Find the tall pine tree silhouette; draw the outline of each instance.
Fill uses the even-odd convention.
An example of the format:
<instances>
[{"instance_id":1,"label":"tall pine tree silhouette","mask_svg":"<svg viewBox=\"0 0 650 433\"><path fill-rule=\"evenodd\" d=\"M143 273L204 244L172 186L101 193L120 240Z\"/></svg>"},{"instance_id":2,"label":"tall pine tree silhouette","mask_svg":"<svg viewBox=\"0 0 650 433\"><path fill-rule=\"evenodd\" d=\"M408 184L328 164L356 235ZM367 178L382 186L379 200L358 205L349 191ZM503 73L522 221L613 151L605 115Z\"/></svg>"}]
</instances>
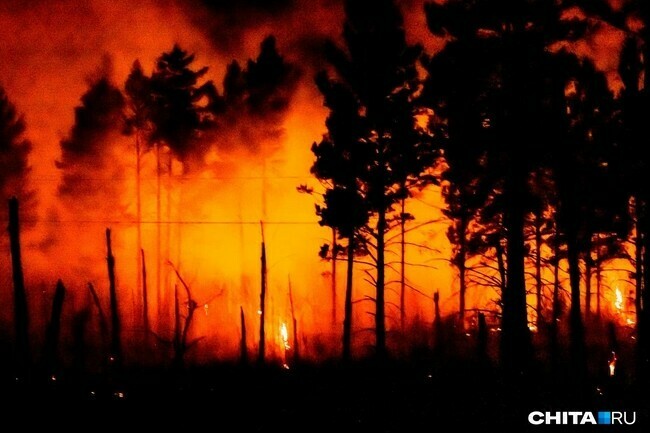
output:
<instances>
[{"instance_id":1,"label":"tall pine tree silhouette","mask_svg":"<svg viewBox=\"0 0 650 433\"><path fill-rule=\"evenodd\" d=\"M448 38L451 44L465 44L479 40L483 50L481 56L487 63L481 67L491 69L491 74L482 91L486 98L481 119L486 152L483 157L487 168L485 181L489 181L495 194L493 202L499 204L506 243L506 283L502 299L501 359L506 372L513 375L525 369L530 353L530 340L527 322L525 271L524 263L526 254L524 230L530 200L529 177L539 164L539 156L549 140L546 76L547 67L553 54L548 48L552 43L579 36L582 29L578 23L564 21L562 4L551 0L510 1L496 2L485 0L464 1L451 0L444 3L427 3L426 10L429 28L436 35Z\"/></svg>"},{"instance_id":2,"label":"tall pine tree silhouette","mask_svg":"<svg viewBox=\"0 0 650 433\"><path fill-rule=\"evenodd\" d=\"M33 205L34 195L28 184L28 177L30 170L28 159L32 146L30 142L25 136L26 125L23 117L19 114L2 87L0 87L0 198L4 204L10 198L15 196L19 199L21 206L21 213L23 217L24 225L30 225L29 217L33 211Z\"/></svg>"},{"instance_id":3,"label":"tall pine tree silhouette","mask_svg":"<svg viewBox=\"0 0 650 433\"><path fill-rule=\"evenodd\" d=\"M424 61L428 74L420 101L434 110L435 116L433 122L439 125L429 129L439 129L445 139L441 140L446 168L442 175L443 186L442 191L447 207L443 212L451 223L446 234L453 247L451 263L458 271L459 291L458 316L460 326L464 328L468 277L467 261L476 249L469 245L472 237L471 226L477 222L477 214L487 199L485 185L485 164L483 159L487 150L486 122L484 106L486 83L489 77L489 60L482 57L487 51L482 48L482 40L476 38L449 44L432 58Z\"/></svg>"},{"instance_id":4,"label":"tall pine tree silhouette","mask_svg":"<svg viewBox=\"0 0 650 433\"><path fill-rule=\"evenodd\" d=\"M368 163L356 166L351 176L355 178L366 207L373 215L368 242L375 251L376 273L374 281L376 291L375 306L376 355L381 358L386 356L385 291L385 236L391 225L387 216L393 211L393 207L407 192L412 185L420 182L422 173L431 166L435 157L430 140L416 128L414 96L417 89L417 74L415 62L421 51L420 46L410 46L406 42L401 14L393 1L383 0L371 4L351 0L345 2L344 48L328 44L328 58L335 72L335 77L321 78L321 88L327 85L335 85L355 102L362 125L358 141Z\"/></svg>"},{"instance_id":5,"label":"tall pine tree silhouette","mask_svg":"<svg viewBox=\"0 0 650 433\"><path fill-rule=\"evenodd\" d=\"M345 86L331 81L322 73L317 76L316 81L330 111L326 122L328 132L319 143L313 143L312 151L317 158L310 171L324 183L326 189L322 205L317 205L317 213L321 218L320 224L335 229L340 237L347 240L347 264L342 347L343 360L348 361L351 355L353 275L355 250L361 242L357 242L361 236L360 229L368 224L369 210L364 199L358 175L371 160L371 148L364 143L365 124L358 101Z\"/></svg>"}]
</instances>

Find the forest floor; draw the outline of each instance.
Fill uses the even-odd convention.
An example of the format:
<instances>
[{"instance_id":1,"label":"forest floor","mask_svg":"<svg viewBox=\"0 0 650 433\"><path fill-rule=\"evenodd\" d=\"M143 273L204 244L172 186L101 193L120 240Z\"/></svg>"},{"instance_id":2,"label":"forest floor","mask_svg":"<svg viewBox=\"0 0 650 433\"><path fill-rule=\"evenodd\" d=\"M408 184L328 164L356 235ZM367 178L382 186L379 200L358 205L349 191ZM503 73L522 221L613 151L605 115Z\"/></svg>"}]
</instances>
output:
<instances>
[{"instance_id":1,"label":"forest floor","mask_svg":"<svg viewBox=\"0 0 650 433\"><path fill-rule=\"evenodd\" d=\"M527 375L516 378L509 384L501 379L503 375L492 365L458 360L441 365L428 361L394 362L380 366L369 362L359 362L345 367L337 364L302 365L289 369L278 367L255 368L221 364L184 370L182 374L151 368L126 368L111 378L103 376L51 381L47 385L26 387L4 383L0 390L2 401L82 402L88 400L124 400L141 407L201 405L210 409L182 410L164 413L165 419L202 418L217 420L220 425L235 425L236 430L222 428L213 431L270 432L296 431L449 432L479 428L487 432L507 427L506 431L612 431L613 426L530 426L527 415L532 411L636 411L636 425L622 427L620 431L648 431L650 416L650 391L639 387L633 379L623 373L619 376L593 376L578 383L564 367L553 373L543 366L534 366Z\"/></svg>"}]
</instances>

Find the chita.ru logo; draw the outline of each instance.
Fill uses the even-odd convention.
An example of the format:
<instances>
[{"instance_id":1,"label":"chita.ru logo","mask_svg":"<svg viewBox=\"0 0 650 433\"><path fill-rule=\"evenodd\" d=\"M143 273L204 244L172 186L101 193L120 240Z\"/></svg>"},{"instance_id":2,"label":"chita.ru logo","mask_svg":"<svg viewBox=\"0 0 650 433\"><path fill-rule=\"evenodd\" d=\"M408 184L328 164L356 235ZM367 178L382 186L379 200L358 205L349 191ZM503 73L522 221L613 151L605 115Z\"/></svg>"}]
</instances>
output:
<instances>
[{"instance_id":1,"label":"chita.ru logo","mask_svg":"<svg viewBox=\"0 0 650 433\"><path fill-rule=\"evenodd\" d=\"M563 411L549 412L533 411L528 416L529 423L533 425L553 424L558 425L583 425L587 424L610 425L633 425L636 421L636 412L606 411L591 412L573 411Z\"/></svg>"}]
</instances>

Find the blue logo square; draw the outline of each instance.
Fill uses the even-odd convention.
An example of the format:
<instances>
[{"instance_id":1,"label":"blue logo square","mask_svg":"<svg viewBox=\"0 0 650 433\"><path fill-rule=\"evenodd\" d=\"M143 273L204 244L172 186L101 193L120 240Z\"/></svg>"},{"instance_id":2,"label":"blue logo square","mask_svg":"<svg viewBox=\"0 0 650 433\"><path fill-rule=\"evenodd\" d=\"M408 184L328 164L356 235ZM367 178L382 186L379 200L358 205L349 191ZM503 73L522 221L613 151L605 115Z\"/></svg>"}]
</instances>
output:
<instances>
[{"instance_id":1,"label":"blue logo square","mask_svg":"<svg viewBox=\"0 0 650 433\"><path fill-rule=\"evenodd\" d=\"M598 412L598 424L611 424L611 413L609 412Z\"/></svg>"}]
</instances>

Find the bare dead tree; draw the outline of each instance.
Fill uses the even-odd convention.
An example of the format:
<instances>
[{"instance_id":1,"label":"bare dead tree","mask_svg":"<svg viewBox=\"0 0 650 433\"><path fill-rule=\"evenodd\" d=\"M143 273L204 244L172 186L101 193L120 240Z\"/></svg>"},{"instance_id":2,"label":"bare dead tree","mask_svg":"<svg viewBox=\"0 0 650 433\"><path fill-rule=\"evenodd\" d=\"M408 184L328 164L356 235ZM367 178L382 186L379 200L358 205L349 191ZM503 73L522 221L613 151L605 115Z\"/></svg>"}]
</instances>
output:
<instances>
[{"instance_id":1,"label":"bare dead tree","mask_svg":"<svg viewBox=\"0 0 650 433\"><path fill-rule=\"evenodd\" d=\"M437 290L433 295L434 310L433 333L433 337L434 353L440 353L442 346L442 324L439 305L439 293Z\"/></svg>"},{"instance_id":2,"label":"bare dead tree","mask_svg":"<svg viewBox=\"0 0 650 433\"><path fill-rule=\"evenodd\" d=\"M100 334L102 339L103 344L106 345L109 339L108 322L106 316L102 307L100 299L92 283L88 283L87 286L88 288L94 303L98 311L99 321Z\"/></svg>"},{"instance_id":3,"label":"bare dead tree","mask_svg":"<svg viewBox=\"0 0 650 433\"><path fill-rule=\"evenodd\" d=\"M337 292L337 282L336 278L337 272L337 254L338 250L337 237L337 233L336 228L332 228L332 246L331 269L331 293L332 297L331 316L332 328L336 328Z\"/></svg>"},{"instance_id":4,"label":"bare dead tree","mask_svg":"<svg viewBox=\"0 0 650 433\"><path fill-rule=\"evenodd\" d=\"M248 362L248 354L246 336L246 328L245 317L243 307L240 306L240 322L241 328L240 351L240 361L242 365L246 365Z\"/></svg>"},{"instance_id":5,"label":"bare dead tree","mask_svg":"<svg viewBox=\"0 0 650 433\"><path fill-rule=\"evenodd\" d=\"M147 273L144 249L141 249L141 281L142 285L143 317L143 323L144 337L145 341L149 340L150 325L149 320L148 292L147 281Z\"/></svg>"},{"instance_id":6,"label":"bare dead tree","mask_svg":"<svg viewBox=\"0 0 650 433\"><path fill-rule=\"evenodd\" d=\"M58 347L60 335L61 316L64 302L66 289L62 281L58 280L55 291L52 306L51 318L46 331L44 357L46 370L48 375L55 375L58 365Z\"/></svg>"},{"instance_id":7,"label":"bare dead tree","mask_svg":"<svg viewBox=\"0 0 650 433\"><path fill-rule=\"evenodd\" d=\"M10 240L10 248L12 264L12 273L14 292L14 313L15 335L15 351L16 369L17 377L24 381L29 376L30 364L29 321L28 309L21 255L19 208L18 198L14 197L9 200L9 224L8 228Z\"/></svg>"},{"instance_id":8,"label":"bare dead tree","mask_svg":"<svg viewBox=\"0 0 650 433\"><path fill-rule=\"evenodd\" d=\"M174 348L174 356L173 365L179 369L183 367L187 351L193 347L205 337L200 337L189 341L190 330L192 325L195 313L200 304L193 298L190 287L182 277L179 270L170 262L168 261L181 285L184 289L186 297L185 303L187 310L184 318L180 308L181 302L177 285L175 289L175 325L173 346Z\"/></svg>"},{"instance_id":9,"label":"bare dead tree","mask_svg":"<svg viewBox=\"0 0 650 433\"><path fill-rule=\"evenodd\" d=\"M110 356L112 357L112 361L118 364L121 362L122 351L121 350L121 323L118 308L118 303L115 278L115 259L113 255L111 243L111 230L107 227L106 231L107 263L109 283L110 308L111 314L111 333Z\"/></svg>"},{"instance_id":10,"label":"bare dead tree","mask_svg":"<svg viewBox=\"0 0 650 433\"><path fill-rule=\"evenodd\" d=\"M292 287L290 277L288 280L289 300L290 302L290 310L292 319L293 333L293 360L296 364L299 360L299 350L298 333L297 320L295 314L294 304L292 291Z\"/></svg>"},{"instance_id":11,"label":"bare dead tree","mask_svg":"<svg viewBox=\"0 0 650 433\"><path fill-rule=\"evenodd\" d=\"M263 365L265 358L265 302L267 287L267 268L266 251L263 222L260 222L262 239L261 246L261 278L260 301L260 307L259 311L260 319L259 343L258 352L258 363Z\"/></svg>"}]
</instances>

